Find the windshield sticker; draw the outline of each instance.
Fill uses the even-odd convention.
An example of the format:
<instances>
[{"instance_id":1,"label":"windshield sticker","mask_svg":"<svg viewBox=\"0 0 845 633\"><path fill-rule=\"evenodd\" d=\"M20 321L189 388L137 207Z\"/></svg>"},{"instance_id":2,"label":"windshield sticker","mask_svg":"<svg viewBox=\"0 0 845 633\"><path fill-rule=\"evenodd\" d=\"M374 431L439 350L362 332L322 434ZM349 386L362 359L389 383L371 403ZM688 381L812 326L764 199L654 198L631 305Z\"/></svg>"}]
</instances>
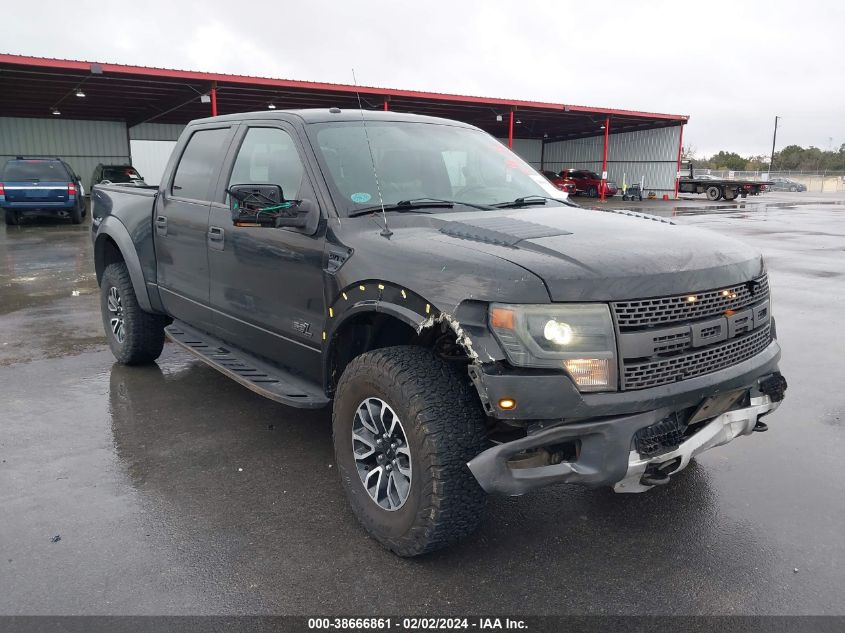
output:
<instances>
[{"instance_id":1,"label":"windshield sticker","mask_svg":"<svg viewBox=\"0 0 845 633\"><path fill-rule=\"evenodd\" d=\"M365 203L371 200L371 194L364 192L356 192L358 193L353 193L350 197L353 202L358 203Z\"/></svg>"}]
</instances>

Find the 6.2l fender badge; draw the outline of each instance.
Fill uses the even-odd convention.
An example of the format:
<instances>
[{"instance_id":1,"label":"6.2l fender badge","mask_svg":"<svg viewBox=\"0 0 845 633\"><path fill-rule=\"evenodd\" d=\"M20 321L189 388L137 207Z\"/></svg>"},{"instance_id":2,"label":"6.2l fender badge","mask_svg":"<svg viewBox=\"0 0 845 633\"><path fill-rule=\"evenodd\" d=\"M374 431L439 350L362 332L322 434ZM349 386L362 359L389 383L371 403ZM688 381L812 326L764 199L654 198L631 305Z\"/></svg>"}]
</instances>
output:
<instances>
[{"instance_id":1,"label":"6.2l fender badge","mask_svg":"<svg viewBox=\"0 0 845 633\"><path fill-rule=\"evenodd\" d=\"M310 329L310 323L302 321L294 320L293 325L294 330L305 336L309 337L309 338L313 336L313 333Z\"/></svg>"}]
</instances>

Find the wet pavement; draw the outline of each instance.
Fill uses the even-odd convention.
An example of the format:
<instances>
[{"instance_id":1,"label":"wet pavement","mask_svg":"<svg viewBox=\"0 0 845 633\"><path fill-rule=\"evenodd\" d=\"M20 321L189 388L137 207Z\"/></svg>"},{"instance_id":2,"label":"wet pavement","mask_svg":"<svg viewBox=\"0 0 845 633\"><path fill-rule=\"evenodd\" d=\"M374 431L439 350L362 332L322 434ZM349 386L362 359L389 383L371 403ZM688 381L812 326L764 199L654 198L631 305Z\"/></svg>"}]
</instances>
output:
<instances>
[{"instance_id":1,"label":"wet pavement","mask_svg":"<svg viewBox=\"0 0 845 633\"><path fill-rule=\"evenodd\" d=\"M785 404L767 420L771 430L704 454L669 485L638 496L570 487L548 488L522 498L491 498L486 522L471 540L416 561L395 558L367 537L349 511L333 465L329 413L296 411L260 398L168 344L158 365L134 369L115 365L102 337L88 228L47 222L0 230L0 614L559 614L845 614L845 450L845 390L842 385L845 350L845 208L832 199L792 205L789 196L725 209L696 210L695 205L636 206L748 241L766 253L783 356L781 368L791 384Z\"/></svg>"}]
</instances>

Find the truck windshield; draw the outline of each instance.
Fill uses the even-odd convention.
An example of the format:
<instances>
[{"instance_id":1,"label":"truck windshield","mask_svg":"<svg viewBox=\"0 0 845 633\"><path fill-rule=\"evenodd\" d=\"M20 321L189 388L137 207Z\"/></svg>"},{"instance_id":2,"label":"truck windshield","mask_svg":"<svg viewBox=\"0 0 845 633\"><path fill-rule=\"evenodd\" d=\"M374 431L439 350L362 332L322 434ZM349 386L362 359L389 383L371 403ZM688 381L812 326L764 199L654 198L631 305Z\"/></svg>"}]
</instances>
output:
<instances>
[{"instance_id":1,"label":"truck windshield","mask_svg":"<svg viewBox=\"0 0 845 633\"><path fill-rule=\"evenodd\" d=\"M6 182L24 181L45 182L67 182L69 178L67 171L62 163L56 161L34 160L10 160L6 164L2 173L2 180Z\"/></svg>"},{"instance_id":2,"label":"truck windshield","mask_svg":"<svg viewBox=\"0 0 845 633\"><path fill-rule=\"evenodd\" d=\"M474 129L450 125L413 122L367 121L367 131L385 206L394 205L398 202L426 198L478 205L490 205L533 196L559 198L563 195L533 168L488 134ZM377 186L364 129L361 121L314 124L320 158L339 208L347 214L379 203ZM469 210L461 205L460 211Z\"/></svg>"}]
</instances>

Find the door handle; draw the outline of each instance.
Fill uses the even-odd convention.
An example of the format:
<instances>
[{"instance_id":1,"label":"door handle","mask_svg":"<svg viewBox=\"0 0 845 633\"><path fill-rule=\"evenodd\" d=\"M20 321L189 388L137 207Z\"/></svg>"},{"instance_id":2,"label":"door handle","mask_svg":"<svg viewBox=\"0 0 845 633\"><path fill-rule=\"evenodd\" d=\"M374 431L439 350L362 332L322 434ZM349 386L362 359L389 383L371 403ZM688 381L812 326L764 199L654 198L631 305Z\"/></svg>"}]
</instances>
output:
<instances>
[{"instance_id":1,"label":"door handle","mask_svg":"<svg viewBox=\"0 0 845 633\"><path fill-rule=\"evenodd\" d=\"M164 237L167 233L167 217L163 216L157 216L155 221L156 229L156 234Z\"/></svg>"},{"instance_id":2,"label":"door handle","mask_svg":"<svg viewBox=\"0 0 845 633\"><path fill-rule=\"evenodd\" d=\"M224 237L225 233L223 228L212 226L208 230L207 237L210 248L217 250L223 250L224 246Z\"/></svg>"}]
</instances>

